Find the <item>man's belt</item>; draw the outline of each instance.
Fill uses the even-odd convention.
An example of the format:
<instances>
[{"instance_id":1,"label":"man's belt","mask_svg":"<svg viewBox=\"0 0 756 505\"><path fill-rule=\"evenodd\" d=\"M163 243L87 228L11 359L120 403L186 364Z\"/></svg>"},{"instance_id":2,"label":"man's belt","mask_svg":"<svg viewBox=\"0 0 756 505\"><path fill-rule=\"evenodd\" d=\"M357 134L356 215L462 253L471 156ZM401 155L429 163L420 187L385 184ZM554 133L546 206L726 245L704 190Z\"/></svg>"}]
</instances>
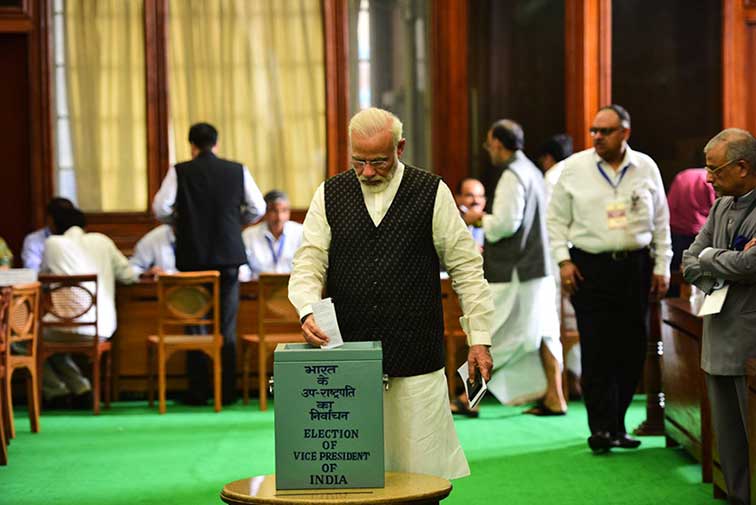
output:
<instances>
[{"instance_id":1,"label":"man's belt","mask_svg":"<svg viewBox=\"0 0 756 505\"><path fill-rule=\"evenodd\" d=\"M593 257L597 259L609 259L616 262L620 262L625 261L643 254L649 254L649 248L646 247L630 250L621 250L609 251L598 253L591 253L574 247L572 251L581 255Z\"/></svg>"}]
</instances>

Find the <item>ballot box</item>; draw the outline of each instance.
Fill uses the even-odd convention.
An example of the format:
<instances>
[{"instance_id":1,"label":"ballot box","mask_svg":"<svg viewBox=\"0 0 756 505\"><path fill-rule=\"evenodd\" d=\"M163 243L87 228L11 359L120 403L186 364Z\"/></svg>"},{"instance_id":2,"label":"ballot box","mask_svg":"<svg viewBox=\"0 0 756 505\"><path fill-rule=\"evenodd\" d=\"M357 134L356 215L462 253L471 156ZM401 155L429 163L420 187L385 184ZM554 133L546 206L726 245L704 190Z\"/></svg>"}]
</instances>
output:
<instances>
[{"instance_id":1,"label":"ballot box","mask_svg":"<svg viewBox=\"0 0 756 505\"><path fill-rule=\"evenodd\" d=\"M275 443L276 489L372 488L384 486L384 468L382 350L380 342L349 342L335 349L319 349L303 343L278 344L274 353Z\"/></svg>"}]
</instances>

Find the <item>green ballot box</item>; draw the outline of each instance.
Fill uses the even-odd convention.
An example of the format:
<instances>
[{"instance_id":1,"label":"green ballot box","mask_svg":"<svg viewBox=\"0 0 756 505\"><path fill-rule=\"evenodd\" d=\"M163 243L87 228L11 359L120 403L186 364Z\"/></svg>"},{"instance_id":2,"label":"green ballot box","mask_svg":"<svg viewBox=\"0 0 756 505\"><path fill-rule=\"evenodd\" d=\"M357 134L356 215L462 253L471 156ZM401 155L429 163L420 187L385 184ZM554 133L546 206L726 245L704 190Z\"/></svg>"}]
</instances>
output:
<instances>
[{"instance_id":1,"label":"green ballot box","mask_svg":"<svg viewBox=\"0 0 756 505\"><path fill-rule=\"evenodd\" d=\"M380 342L350 342L333 349L314 348L306 344L279 344L274 353L274 364L276 489L349 488L384 487L384 459L382 369L382 350Z\"/></svg>"}]
</instances>

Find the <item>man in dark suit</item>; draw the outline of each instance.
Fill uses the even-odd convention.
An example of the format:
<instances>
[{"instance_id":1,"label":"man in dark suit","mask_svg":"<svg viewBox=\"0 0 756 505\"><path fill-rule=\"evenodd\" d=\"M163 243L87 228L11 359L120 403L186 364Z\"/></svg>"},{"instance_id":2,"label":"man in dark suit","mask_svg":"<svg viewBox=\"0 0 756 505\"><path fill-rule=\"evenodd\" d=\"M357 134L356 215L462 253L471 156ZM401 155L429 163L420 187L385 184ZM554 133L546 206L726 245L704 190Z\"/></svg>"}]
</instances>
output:
<instances>
[{"instance_id":1,"label":"man in dark suit","mask_svg":"<svg viewBox=\"0 0 756 505\"><path fill-rule=\"evenodd\" d=\"M253 221L265 212L265 202L250 173L243 164L219 158L215 155L218 133L211 124L199 123L192 126L189 132L192 160L180 163L170 168L153 202L153 209L158 219L175 224L176 246L176 268L181 271L217 270L220 274L221 331L224 337L222 356L223 376L222 399L224 404L235 402L235 363L236 321L239 299L238 268L247 261L241 233L242 225ZM205 404L209 393L207 358L200 353L190 353L188 360L190 388L185 401L191 404Z\"/></svg>"},{"instance_id":2,"label":"man in dark suit","mask_svg":"<svg viewBox=\"0 0 756 505\"><path fill-rule=\"evenodd\" d=\"M744 365L749 357L756 357L756 218L756 145L756 139L748 131L737 129L726 129L711 139L705 148L707 179L720 196L715 202L703 227L688 250L683 253L683 271L685 279L698 287L712 297L709 302L719 299L723 302L720 309L704 316L701 366L705 373L721 464L727 487L729 504L750 504L747 414L747 388Z\"/></svg>"}]
</instances>

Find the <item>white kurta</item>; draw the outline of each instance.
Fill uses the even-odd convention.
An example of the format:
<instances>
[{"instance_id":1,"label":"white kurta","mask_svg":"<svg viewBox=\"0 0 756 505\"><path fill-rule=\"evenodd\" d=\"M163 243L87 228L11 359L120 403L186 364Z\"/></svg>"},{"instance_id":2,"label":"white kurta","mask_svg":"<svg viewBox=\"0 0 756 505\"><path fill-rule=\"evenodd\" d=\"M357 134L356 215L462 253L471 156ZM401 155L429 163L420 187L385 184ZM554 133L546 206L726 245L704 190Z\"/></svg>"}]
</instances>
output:
<instances>
[{"instance_id":1,"label":"white kurta","mask_svg":"<svg viewBox=\"0 0 756 505\"><path fill-rule=\"evenodd\" d=\"M495 308L492 330L493 342L491 350L495 368L491 379L488 384L489 391L503 404L521 404L541 397L546 393L547 383L540 355L540 347L542 340L558 362L562 363L562 348L559 331L559 324L555 304L555 283L551 276L520 282L515 271L511 283L490 283Z\"/></svg>"},{"instance_id":2,"label":"white kurta","mask_svg":"<svg viewBox=\"0 0 756 505\"><path fill-rule=\"evenodd\" d=\"M470 470L455 429L448 401L447 385L444 370L442 369L431 373L410 377L390 378L389 389L384 392L384 435L385 471L417 473L434 475L449 479L461 478L470 474Z\"/></svg>"},{"instance_id":3,"label":"white kurta","mask_svg":"<svg viewBox=\"0 0 756 505\"><path fill-rule=\"evenodd\" d=\"M539 350L542 340L559 363L563 361L555 294L556 286L552 275L520 283L515 268L511 282L489 284L496 309L493 316L491 353L494 361L494 371L488 385L489 390L502 404L521 404L545 395L547 384ZM525 203L525 188L511 170L505 170L497 184L492 213L483 217L483 225L488 241L495 242L514 235L523 223Z\"/></svg>"}]
</instances>

